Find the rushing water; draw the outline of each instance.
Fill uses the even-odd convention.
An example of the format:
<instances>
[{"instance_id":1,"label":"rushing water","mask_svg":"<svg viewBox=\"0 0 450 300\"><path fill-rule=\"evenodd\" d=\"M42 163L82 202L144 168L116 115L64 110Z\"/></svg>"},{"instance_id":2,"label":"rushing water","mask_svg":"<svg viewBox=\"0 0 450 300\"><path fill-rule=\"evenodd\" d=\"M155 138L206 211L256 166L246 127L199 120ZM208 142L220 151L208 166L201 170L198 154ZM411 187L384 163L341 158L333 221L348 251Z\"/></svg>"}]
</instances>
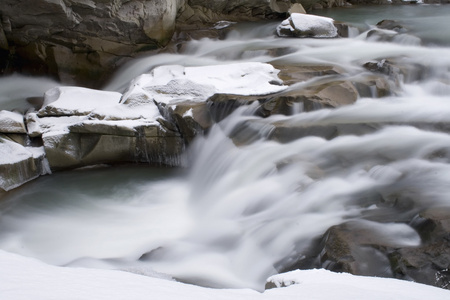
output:
<instances>
[{"instance_id":1,"label":"rushing water","mask_svg":"<svg viewBox=\"0 0 450 300\"><path fill-rule=\"evenodd\" d=\"M450 6L387 6L345 10L345 14L337 15L339 10L324 12L338 19L368 26L350 39L279 39L274 36L275 23L237 25L225 40L206 39L188 42L180 54L162 54L140 59L123 68L105 89L120 90L135 76L163 64L206 65L242 61L261 61L279 65L288 64L332 65L346 71L340 79L357 79L368 74L361 64L393 57L405 65L425 65L426 74L407 78L397 86L394 95L380 99L362 98L353 105L331 110L320 110L262 119L253 115L255 106L244 107L211 129L207 137L198 138L187 154L188 169L182 172L159 169L123 167L65 172L42 178L7 194L1 203L0 228L0 248L37 258L56 265L115 268L153 276L156 272L168 274L185 281L211 286L262 288L266 278L280 269L288 258L298 256L329 227L350 219L365 218L370 226L400 246L417 245L420 241L414 230L400 222L426 207L449 206L450 183L450 136L446 131L450 118L450 35L428 35L430 31L448 32L446 21L450 13ZM410 33L419 35L423 31L427 39L425 45L367 41L365 30L390 14L421 29ZM272 135L277 122L285 122L293 126L342 124L371 129L340 136L330 140L311 136L285 143L274 142ZM236 146L229 136L237 131L248 139L244 145ZM389 207L400 202L406 206L401 215ZM294 89L306 86L307 82L290 87ZM434 11L436 23L428 23ZM363 15L364 22L354 18Z\"/></svg>"}]
</instances>

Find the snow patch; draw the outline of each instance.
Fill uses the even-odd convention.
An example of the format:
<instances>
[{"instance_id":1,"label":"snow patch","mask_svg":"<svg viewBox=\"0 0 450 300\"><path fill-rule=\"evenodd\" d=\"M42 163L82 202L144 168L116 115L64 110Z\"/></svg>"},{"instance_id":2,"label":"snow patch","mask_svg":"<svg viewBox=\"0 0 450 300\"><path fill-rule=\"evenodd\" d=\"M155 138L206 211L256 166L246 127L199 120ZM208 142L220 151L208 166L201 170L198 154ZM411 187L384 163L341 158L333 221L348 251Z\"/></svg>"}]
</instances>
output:
<instances>
[{"instance_id":1,"label":"snow patch","mask_svg":"<svg viewBox=\"0 0 450 300\"><path fill-rule=\"evenodd\" d=\"M193 109L191 108L183 114L183 118L188 117L194 118L193 117Z\"/></svg>"}]
</instances>

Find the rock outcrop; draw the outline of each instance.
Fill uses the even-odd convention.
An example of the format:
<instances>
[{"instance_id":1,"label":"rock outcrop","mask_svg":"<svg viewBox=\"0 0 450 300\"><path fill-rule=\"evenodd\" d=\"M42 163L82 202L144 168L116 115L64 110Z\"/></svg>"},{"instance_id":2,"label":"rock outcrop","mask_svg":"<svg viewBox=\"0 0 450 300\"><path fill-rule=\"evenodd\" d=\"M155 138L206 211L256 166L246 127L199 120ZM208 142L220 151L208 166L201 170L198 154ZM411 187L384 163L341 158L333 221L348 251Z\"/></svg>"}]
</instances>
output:
<instances>
[{"instance_id":1,"label":"rock outcrop","mask_svg":"<svg viewBox=\"0 0 450 300\"><path fill-rule=\"evenodd\" d=\"M1 18L0 37L1 48L9 51L4 54L3 60L8 60L10 68L28 73L52 75L66 84L71 84L75 83L87 86L92 86L100 84L107 74L119 64L121 59L132 56L140 52L162 47L170 40L175 29L175 23L176 17L183 4L182 0L157 1L89 0L64 0L59 1L43 0L4 0L0 5Z\"/></svg>"}]
</instances>

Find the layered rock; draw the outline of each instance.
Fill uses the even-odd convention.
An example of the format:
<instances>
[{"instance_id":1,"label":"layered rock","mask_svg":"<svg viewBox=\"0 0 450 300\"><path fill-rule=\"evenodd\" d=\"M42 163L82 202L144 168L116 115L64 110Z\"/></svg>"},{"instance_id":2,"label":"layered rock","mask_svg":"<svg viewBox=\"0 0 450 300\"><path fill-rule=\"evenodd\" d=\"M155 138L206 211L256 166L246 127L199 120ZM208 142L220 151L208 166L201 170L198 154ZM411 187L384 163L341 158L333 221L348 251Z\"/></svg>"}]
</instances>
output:
<instances>
[{"instance_id":1,"label":"layered rock","mask_svg":"<svg viewBox=\"0 0 450 300\"><path fill-rule=\"evenodd\" d=\"M6 111L0 111L0 136L0 151L1 155L0 164L0 190L8 191L40 176L50 173L50 169L45 158L45 153L43 147L33 147L30 139L26 134L26 130L22 114Z\"/></svg>"}]
</instances>

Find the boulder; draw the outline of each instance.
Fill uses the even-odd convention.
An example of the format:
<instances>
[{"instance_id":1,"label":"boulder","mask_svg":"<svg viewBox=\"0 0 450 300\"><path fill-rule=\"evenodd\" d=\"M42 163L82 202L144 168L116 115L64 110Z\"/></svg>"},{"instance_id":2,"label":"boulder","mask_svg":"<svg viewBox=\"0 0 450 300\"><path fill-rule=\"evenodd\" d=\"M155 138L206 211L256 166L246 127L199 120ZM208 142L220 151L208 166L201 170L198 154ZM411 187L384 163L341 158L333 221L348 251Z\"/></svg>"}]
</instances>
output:
<instances>
[{"instance_id":1,"label":"boulder","mask_svg":"<svg viewBox=\"0 0 450 300\"><path fill-rule=\"evenodd\" d=\"M292 13L290 17L282 22L277 28L277 32L278 36L283 37L318 38L333 38L338 36L338 31L334 24L334 20L330 18L313 15L297 13Z\"/></svg>"},{"instance_id":2,"label":"boulder","mask_svg":"<svg viewBox=\"0 0 450 300\"><path fill-rule=\"evenodd\" d=\"M450 266L450 207L434 207L426 210L417 215L412 221L411 224L418 232L421 236L423 241L421 245L417 247L406 247L397 249L390 254L390 258L395 275L398 278L410 280L443 288L450 289L450 274L449 270Z\"/></svg>"},{"instance_id":3,"label":"boulder","mask_svg":"<svg viewBox=\"0 0 450 300\"><path fill-rule=\"evenodd\" d=\"M331 227L324 235L322 239L322 249L319 256L319 261L322 267L333 271L342 272L347 272L356 275L361 275L383 277L393 277L387 253L388 249L420 245L421 239L414 230L405 224L389 223L380 223L363 220L358 220Z\"/></svg>"}]
</instances>

